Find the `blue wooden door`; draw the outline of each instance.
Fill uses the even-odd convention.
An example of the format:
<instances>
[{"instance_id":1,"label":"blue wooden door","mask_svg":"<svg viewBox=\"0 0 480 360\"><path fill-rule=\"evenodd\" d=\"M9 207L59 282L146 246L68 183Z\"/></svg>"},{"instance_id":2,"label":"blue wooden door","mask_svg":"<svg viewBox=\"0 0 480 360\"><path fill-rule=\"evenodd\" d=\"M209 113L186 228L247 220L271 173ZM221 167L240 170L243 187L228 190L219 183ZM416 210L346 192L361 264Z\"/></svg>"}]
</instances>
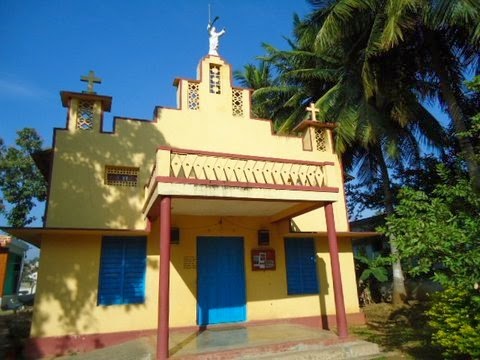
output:
<instances>
[{"instance_id":1,"label":"blue wooden door","mask_svg":"<svg viewBox=\"0 0 480 360\"><path fill-rule=\"evenodd\" d=\"M197 237L197 255L198 263L197 268L198 274L197 303L197 320L199 325L203 325L233 322L240 322L246 320L246 302L245 279L243 238L237 237Z\"/></svg>"}]
</instances>

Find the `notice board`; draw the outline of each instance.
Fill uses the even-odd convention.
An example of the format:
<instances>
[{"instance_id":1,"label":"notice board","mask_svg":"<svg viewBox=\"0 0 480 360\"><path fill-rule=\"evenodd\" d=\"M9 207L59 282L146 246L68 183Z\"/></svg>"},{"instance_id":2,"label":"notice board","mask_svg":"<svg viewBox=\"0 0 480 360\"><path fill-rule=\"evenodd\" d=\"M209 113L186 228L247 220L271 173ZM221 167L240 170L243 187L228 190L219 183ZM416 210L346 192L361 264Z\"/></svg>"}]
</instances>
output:
<instances>
[{"instance_id":1,"label":"notice board","mask_svg":"<svg viewBox=\"0 0 480 360\"><path fill-rule=\"evenodd\" d=\"M271 249L254 249L251 251L252 269L253 271L266 270L275 270L276 268L275 250Z\"/></svg>"}]
</instances>

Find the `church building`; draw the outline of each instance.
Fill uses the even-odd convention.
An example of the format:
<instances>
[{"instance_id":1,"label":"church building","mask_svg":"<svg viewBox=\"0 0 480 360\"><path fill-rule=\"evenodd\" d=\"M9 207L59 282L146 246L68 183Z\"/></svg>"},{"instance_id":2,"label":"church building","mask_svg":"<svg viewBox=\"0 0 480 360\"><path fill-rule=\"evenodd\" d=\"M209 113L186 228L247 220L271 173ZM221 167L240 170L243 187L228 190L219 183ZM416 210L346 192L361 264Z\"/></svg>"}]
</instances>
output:
<instances>
[{"instance_id":1,"label":"church building","mask_svg":"<svg viewBox=\"0 0 480 360\"><path fill-rule=\"evenodd\" d=\"M251 114L251 91L232 85L232 67L220 56L208 55L199 62L196 79L175 79L178 106L174 108L156 107L152 120L115 117L112 132L104 132L104 113L111 111L112 97L94 93L93 83L100 81L92 73L87 77L88 89L82 92L61 91L61 101L67 112L66 127L54 129L53 147L36 156L37 164L48 178L49 188L44 228L4 229L15 236L41 247L41 258L29 348L39 356L89 350L141 336L158 334L158 358L167 358L170 329L205 327L228 323L291 322L335 330L339 337L347 337L347 324L364 321L359 308L351 240L368 234L349 232L341 162L333 147L334 125L317 120L315 107L311 105L305 110L305 118L289 136L276 134L270 120L253 118Z\"/></svg>"}]
</instances>

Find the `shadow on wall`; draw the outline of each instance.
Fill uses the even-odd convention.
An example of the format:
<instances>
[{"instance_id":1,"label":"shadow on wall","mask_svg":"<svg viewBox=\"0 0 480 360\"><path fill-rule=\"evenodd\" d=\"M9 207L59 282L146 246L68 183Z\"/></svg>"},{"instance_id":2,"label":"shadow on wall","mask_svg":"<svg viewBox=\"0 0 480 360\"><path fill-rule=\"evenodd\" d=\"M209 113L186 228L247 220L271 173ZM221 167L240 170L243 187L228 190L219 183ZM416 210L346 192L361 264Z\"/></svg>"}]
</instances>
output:
<instances>
[{"instance_id":1,"label":"shadow on wall","mask_svg":"<svg viewBox=\"0 0 480 360\"><path fill-rule=\"evenodd\" d=\"M25 351L29 358L37 358L47 355L57 355L90 350L94 348L102 348L111 344L103 342L106 338L87 338L83 344L81 334L95 334L99 332L100 321L113 321L104 312L105 307L97 305L99 258L101 242L99 236L84 238L77 236L67 240L60 238L47 241L41 256L47 259L40 269L43 273L39 281L31 333L34 338L28 345ZM128 313L147 308L144 304L112 305L121 308L122 312ZM158 261L148 259L146 267L158 272ZM35 338L43 338L42 346L37 346ZM53 333L68 334L49 338Z\"/></svg>"},{"instance_id":2,"label":"shadow on wall","mask_svg":"<svg viewBox=\"0 0 480 360\"><path fill-rule=\"evenodd\" d=\"M158 127L158 123L144 120L115 119L115 133L100 133L95 130L70 132L62 129L55 129L55 144L56 148L50 196L50 200L48 204L47 225L51 227L70 227L123 229L144 227L141 213L144 202L144 187L149 179L155 160L156 150L159 145L168 145ZM136 184L106 185L106 166L138 168L138 179Z\"/></svg>"},{"instance_id":3,"label":"shadow on wall","mask_svg":"<svg viewBox=\"0 0 480 360\"><path fill-rule=\"evenodd\" d=\"M199 218L192 216L176 217L172 224L180 229L180 243L172 246L171 263L175 270L174 274L180 278L185 292L178 295L197 302L197 268L199 264L197 260L197 236L207 236L242 237L244 241L244 247L247 299L248 303L263 302L263 311L267 314L271 311L275 313L286 304L285 300L303 298L312 298L305 302L320 310L314 316L320 316L318 326L328 329L328 310L332 311L329 307L333 306L333 287L329 280L331 270L328 259L328 242L326 238L316 239L315 244L317 255L317 275L320 292L318 296L309 295L288 295L285 258L284 231L272 225L269 249L275 249L276 270L252 271L251 249L258 249L258 229L264 226L268 219L250 217L207 217ZM339 253L350 253L349 240L340 241ZM194 319L197 314L192 312L190 316ZM201 219L205 225L198 225Z\"/></svg>"},{"instance_id":4,"label":"shadow on wall","mask_svg":"<svg viewBox=\"0 0 480 360\"><path fill-rule=\"evenodd\" d=\"M318 271L317 275L320 282L320 292L319 299L321 315L322 327L324 329L329 330L329 326L327 316L327 309L326 305L325 298L329 293L330 286L327 280L327 269L325 261L321 258L317 256L317 271Z\"/></svg>"},{"instance_id":5,"label":"shadow on wall","mask_svg":"<svg viewBox=\"0 0 480 360\"><path fill-rule=\"evenodd\" d=\"M71 228L139 229L146 227L141 214L144 198L144 187L150 176L155 160L156 147L167 144L156 123L137 120L120 120L117 125L117 131L113 133L93 133L79 132L71 133L57 128L55 139L56 151L51 193L53 200L48 205L47 226ZM82 334L96 334L100 326L99 321L109 321L97 303L101 240L101 235L72 235L67 238L59 236L43 239L35 310L31 331L32 340L25 351L30 358L38 358L44 355L44 348L35 345L35 338L47 338L47 346L57 354L65 354L72 350L72 342L78 342ZM136 187L105 185L105 165L139 167L138 181ZM126 313L146 307L145 303L134 305L119 305ZM94 349L107 346L98 338L92 340ZM147 267L154 270L158 268L158 261L148 259ZM158 255L158 250L153 255L150 245L147 251L147 256ZM85 345L92 349L92 343ZM76 348L75 351L82 351L82 348Z\"/></svg>"}]
</instances>

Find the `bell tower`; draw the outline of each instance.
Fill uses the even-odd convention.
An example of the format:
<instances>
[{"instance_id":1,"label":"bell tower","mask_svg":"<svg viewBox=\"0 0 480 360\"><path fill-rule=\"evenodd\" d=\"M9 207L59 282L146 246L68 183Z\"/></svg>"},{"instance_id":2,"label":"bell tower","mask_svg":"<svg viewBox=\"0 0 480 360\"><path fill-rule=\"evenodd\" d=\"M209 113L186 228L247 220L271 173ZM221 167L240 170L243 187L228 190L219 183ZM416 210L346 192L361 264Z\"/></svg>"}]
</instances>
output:
<instances>
[{"instance_id":1,"label":"bell tower","mask_svg":"<svg viewBox=\"0 0 480 360\"><path fill-rule=\"evenodd\" d=\"M67 120L67 129L71 132L83 131L87 132L89 131L102 132L103 113L111 110L112 97L108 96L98 95L94 90L94 84L101 84L101 79L95 76L94 72L90 71L88 75L80 77L81 81L87 82L87 89L80 93L75 92L61 91L60 96L61 94L62 105L68 109Z\"/></svg>"}]
</instances>

